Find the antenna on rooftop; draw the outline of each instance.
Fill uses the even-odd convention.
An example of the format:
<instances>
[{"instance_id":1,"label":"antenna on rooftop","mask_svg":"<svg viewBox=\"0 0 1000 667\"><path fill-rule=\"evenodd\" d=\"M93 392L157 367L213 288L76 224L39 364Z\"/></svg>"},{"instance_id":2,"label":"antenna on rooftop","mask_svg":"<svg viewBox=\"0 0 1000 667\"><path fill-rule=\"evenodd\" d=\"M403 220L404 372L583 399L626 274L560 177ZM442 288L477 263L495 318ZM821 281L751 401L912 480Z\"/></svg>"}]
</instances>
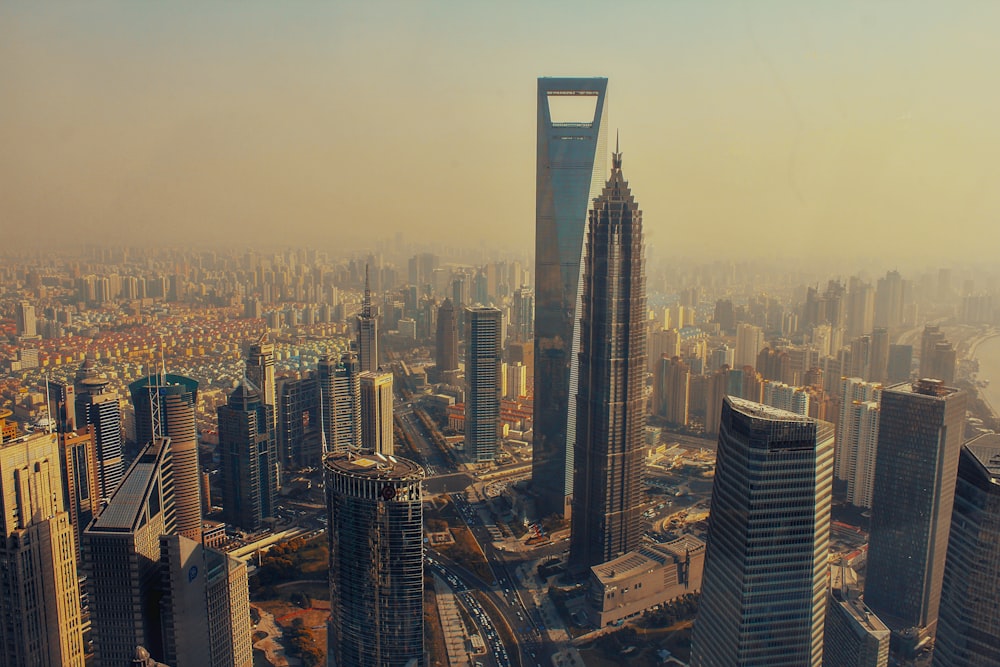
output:
<instances>
[{"instance_id":1,"label":"antenna on rooftop","mask_svg":"<svg viewBox=\"0 0 1000 667\"><path fill-rule=\"evenodd\" d=\"M45 374L46 404L47 419L46 430L47 435L52 433L52 423L51 402L49 384L49 374L47 371Z\"/></svg>"}]
</instances>

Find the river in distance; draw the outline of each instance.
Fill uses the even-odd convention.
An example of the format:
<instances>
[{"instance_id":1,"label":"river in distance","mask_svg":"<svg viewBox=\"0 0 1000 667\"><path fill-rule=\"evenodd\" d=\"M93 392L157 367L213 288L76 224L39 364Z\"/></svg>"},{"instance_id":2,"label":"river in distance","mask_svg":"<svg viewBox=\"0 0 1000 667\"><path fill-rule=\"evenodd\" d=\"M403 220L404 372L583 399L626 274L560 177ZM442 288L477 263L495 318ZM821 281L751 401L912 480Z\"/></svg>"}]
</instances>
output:
<instances>
[{"instance_id":1,"label":"river in distance","mask_svg":"<svg viewBox=\"0 0 1000 667\"><path fill-rule=\"evenodd\" d=\"M982 342L976 349L975 356L979 364L979 370L977 377L980 381L989 380L988 386L979 389L980 394L989 404L996 415L1000 409L1000 336L995 336Z\"/></svg>"}]
</instances>

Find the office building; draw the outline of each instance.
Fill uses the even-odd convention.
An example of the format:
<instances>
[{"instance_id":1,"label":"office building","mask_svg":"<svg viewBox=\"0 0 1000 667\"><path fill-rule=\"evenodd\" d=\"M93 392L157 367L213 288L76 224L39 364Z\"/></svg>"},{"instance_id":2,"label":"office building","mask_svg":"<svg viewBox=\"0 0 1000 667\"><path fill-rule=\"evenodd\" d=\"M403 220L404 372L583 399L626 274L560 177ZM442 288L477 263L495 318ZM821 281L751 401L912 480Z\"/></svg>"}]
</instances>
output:
<instances>
[{"instance_id":1,"label":"office building","mask_svg":"<svg viewBox=\"0 0 1000 667\"><path fill-rule=\"evenodd\" d=\"M380 454L358 454L348 452L330 454L324 461L325 486L327 505L330 574L330 592L329 659L339 667L380 667L384 665L424 665L423 582L422 468L409 460Z\"/></svg>"},{"instance_id":2,"label":"office building","mask_svg":"<svg viewBox=\"0 0 1000 667\"><path fill-rule=\"evenodd\" d=\"M934 667L986 667L1000 664L1000 549L1000 436L988 433L968 442L962 449L959 461L948 549L941 594L940 613L934 652Z\"/></svg>"},{"instance_id":3,"label":"office building","mask_svg":"<svg viewBox=\"0 0 1000 667\"><path fill-rule=\"evenodd\" d=\"M271 406L269 430L276 431L277 427L277 401L275 371L274 343L268 342L266 333L249 346L246 364L246 376L257 389L263 404Z\"/></svg>"},{"instance_id":4,"label":"office building","mask_svg":"<svg viewBox=\"0 0 1000 667\"><path fill-rule=\"evenodd\" d=\"M445 299L438 311L435 362L439 371L449 371L458 369L458 331L455 307L450 299Z\"/></svg>"},{"instance_id":5,"label":"office building","mask_svg":"<svg viewBox=\"0 0 1000 667\"><path fill-rule=\"evenodd\" d=\"M276 389L279 403L278 416L278 429L279 459L282 464L302 468L320 466L323 454L322 443L323 439L320 424L324 421L321 417L318 377L314 376L297 379L283 379L279 381Z\"/></svg>"},{"instance_id":6,"label":"office building","mask_svg":"<svg viewBox=\"0 0 1000 667\"><path fill-rule=\"evenodd\" d=\"M164 662L174 667L253 667L252 634L246 564L226 554L178 535L161 535L159 539L162 595L162 623L164 630Z\"/></svg>"},{"instance_id":7,"label":"office building","mask_svg":"<svg viewBox=\"0 0 1000 667\"><path fill-rule=\"evenodd\" d=\"M124 472L123 448L124 444L120 403L118 394L108 389L109 380L88 373L75 381L76 426L81 427L93 425L95 446L99 469L100 498L105 500L111 497L121 480Z\"/></svg>"},{"instance_id":8,"label":"office building","mask_svg":"<svg viewBox=\"0 0 1000 667\"><path fill-rule=\"evenodd\" d=\"M175 491L172 471L170 442L168 438L157 438L147 444L130 466L118 488L103 511L84 531L83 547L97 665L127 665L133 659L137 646L144 646L155 659L163 660L164 648L160 601L161 593L160 547L159 536L175 533Z\"/></svg>"},{"instance_id":9,"label":"office building","mask_svg":"<svg viewBox=\"0 0 1000 667\"><path fill-rule=\"evenodd\" d=\"M100 510L100 496L99 467L97 462L93 424L77 430L57 433L62 482L62 490L73 531L77 563L81 562L82 532Z\"/></svg>"},{"instance_id":10,"label":"office building","mask_svg":"<svg viewBox=\"0 0 1000 667\"><path fill-rule=\"evenodd\" d=\"M708 529L708 543L699 609L693 631L691 667L818 667L822 664L823 634L826 608L831 496L832 492L834 425L737 398L724 398Z\"/></svg>"},{"instance_id":11,"label":"office building","mask_svg":"<svg viewBox=\"0 0 1000 667\"><path fill-rule=\"evenodd\" d=\"M959 455L963 439L963 424L966 406L966 394L937 380L924 379L911 384L900 384L885 388L882 393L865 592L865 601L901 641L900 650L905 653L923 638L933 635L937 620L953 503Z\"/></svg>"},{"instance_id":12,"label":"office building","mask_svg":"<svg viewBox=\"0 0 1000 667\"><path fill-rule=\"evenodd\" d=\"M359 377L360 391L361 447L387 456L394 454L393 429L393 374L385 372L362 372Z\"/></svg>"},{"instance_id":13,"label":"office building","mask_svg":"<svg viewBox=\"0 0 1000 667\"><path fill-rule=\"evenodd\" d=\"M366 264L365 271L365 287L362 308L357 318L357 347L361 372L373 372L379 370L379 338L378 317L373 307L372 303L368 269Z\"/></svg>"},{"instance_id":14,"label":"office building","mask_svg":"<svg viewBox=\"0 0 1000 667\"><path fill-rule=\"evenodd\" d=\"M325 356L319 360L316 378L321 396L321 417L327 451L343 451L361 446L361 431L360 365L357 355L348 351L338 359L331 356Z\"/></svg>"},{"instance_id":15,"label":"office building","mask_svg":"<svg viewBox=\"0 0 1000 667\"><path fill-rule=\"evenodd\" d=\"M224 521L252 534L265 528L265 520L276 516L276 506L279 481L277 447L273 431L269 430L273 407L263 403L260 392L247 379L229 395L227 404L217 408L219 443L219 467Z\"/></svg>"},{"instance_id":16,"label":"office building","mask_svg":"<svg viewBox=\"0 0 1000 667\"><path fill-rule=\"evenodd\" d=\"M590 205L605 183L607 146L606 109L607 78L540 78L537 90L535 302L534 359L533 377L534 415L532 483L539 515L569 514L572 491L573 459L578 364L580 277L584 238ZM562 113L564 103L594 102L593 109L578 117Z\"/></svg>"},{"instance_id":17,"label":"office building","mask_svg":"<svg viewBox=\"0 0 1000 667\"><path fill-rule=\"evenodd\" d=\"M476 463L493 461L499 440L500 395L502 337L501 326L501 310L488 307L467 308L466 315L468 329L465 376L466 382L465 419L465 448L469 460Z\"/></svg>"},{"instance_id":18,"label":"office building","mask_svg":"<svg viewBox=\"0 0 1000 667\"><path fill-rule=\"evenodd\" d=\"M533 335L534 325L534 292L529 286L521 286L514 291L512 300L511 313L511 338L517 341L530 341Z\"/></svg>"},{"instance_id":19,"label":"office building","mask_svg":"<svg viewBox=\"0 0 1000 667\"><path fill-rule=\"evenodd\" d=\"M824 634L823 667L887 667L890 647L890 631L859 597L856 590L852 590L840 577L834 576L828 600L825 630ZM835 567L833 573L840 569Z\"/></svg>"},{"instance_id":20,"label":"office building","mask_svg":"<svg viewBox=\"0 0 1000 667\"><path fill-rule=\"evenodd\" d=\"M893 384L909 381L911 376L912 357L913 349L911 345L902 345L892 344L890 347L887 374L887 382Z\"/></svg>"},{"instance_id":21,"label":"office building","mask_svg":"<svg viewBox=\"0 0 1000 667\"><path fill-rule=\"evenodd\" d=\"M159 437L167 437L170 441L175 499L176 529L178 533L195 541L201 542L202 523L201 478L198 457L198 444L195 411L197 403L198 381L182 376L162 373L148 376L130 384L130 392L135 412L136 438L138 442L150 442Z\"/></svg>"},{"instance_id":22,"label":"office building","mask_svg":"<svg viewBox=\"0 0 1000 667\"><path fill-rule=\"evenodd\" d=\"M644 457L646 348L646 306L642 214L622 172L622 154L616 150L613 156L611 176L591 210L587 234L580 315L579 380L576 401L575 465L569 567L581 572L634 550L639 544Z\"/></svg>"},{"instance_id":23,"label":"office building","mask_svg":"<svg viewBox=\"0 0 1000 667\"><path fill-rule=\"evenodd\" d=\"M84 667L84 656L80 598L73 530L63 494L57 438L55 434L33 433L3 443L0 447L0 508L3 541L0 549L0 664L12 667Z\"/></svg>"},{"instance_id":24,"label":"office building","mask_svg":"<svg viewBox=\"0 0 1000 667\"><path fill-rule=\"evenodd\" d=\"M46 383L49 416L53 421L53 428L60 433L75 431L77 427L76 416L76 401L75 388L73 384L49 379Z\"/></svg>"}]
</instances>

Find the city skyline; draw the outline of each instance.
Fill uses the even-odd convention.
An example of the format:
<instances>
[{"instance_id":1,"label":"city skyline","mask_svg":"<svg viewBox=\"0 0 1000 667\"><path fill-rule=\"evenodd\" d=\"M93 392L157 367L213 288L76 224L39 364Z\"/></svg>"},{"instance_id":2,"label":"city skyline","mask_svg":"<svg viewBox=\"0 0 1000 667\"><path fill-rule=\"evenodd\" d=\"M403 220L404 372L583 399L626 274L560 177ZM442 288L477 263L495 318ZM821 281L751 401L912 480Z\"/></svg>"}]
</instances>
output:
<instances>
[{"instance_id":1,"label":"city skyline","mask_svg":"<svg viewBox=\"0 0 1000 667\"><path fill-rule=\"evenodd\" d=\"M783 257L800 253L802 237L825 236L827 254L876 256L892 248L902 258L945 253L949 258L985 257L986 248L967 241L987 234L1000 206L992 166L1000 152L1000 134L993 125L1000 101L987 83L998 47L987 27L996 24L999 7L847 3L810 9L786 1L761 5L626 2L617 11L634 34L625 47L591 49L606 30L597 4L481 7L440 0L415 7L399 2L299 7L294 11L247 3L237 13L221 3L176 7L99 5L93 14L70 4L8 5L0 10L0 38L10 56L0 68L0 83L13 103L0 121L0 193L8 243L25 247L95 240L86 230L99 223L109 237L144 245L183 236L216 245L236 237L262 244L280 237L356 246L370 233L388 237L405 225L420 224L426 240L445 241L462 225L464 209L484 212L469 241L486 242L482 228L507 228L504 245L528 249L531 236L531 80L542 74L596 73L614 80L609 125L636 139L630 154L651 218L664 221L648 229L651 256L706 242L703 230L722 232L730 242L714 249L719 256L737 257L747 250ZM424 216L445 189L459 199L451 214ZM926 243L943 223L958 233ZM898 239L904 228L914 241Z\"/></svg>"}]
</instances>

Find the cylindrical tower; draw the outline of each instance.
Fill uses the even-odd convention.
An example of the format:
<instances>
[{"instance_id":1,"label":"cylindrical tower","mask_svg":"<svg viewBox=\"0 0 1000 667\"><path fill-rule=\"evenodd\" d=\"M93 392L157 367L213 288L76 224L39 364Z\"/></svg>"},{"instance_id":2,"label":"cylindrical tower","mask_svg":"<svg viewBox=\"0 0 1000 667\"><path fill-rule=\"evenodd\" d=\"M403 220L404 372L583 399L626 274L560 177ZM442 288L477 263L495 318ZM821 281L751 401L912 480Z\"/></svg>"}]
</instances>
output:
<instances>
[{"instance_id":1,"label":"cylindrical tower","mask_svg":"<svg viewBox=\"0 0 1000 667\"><path fill-rule=\"evenodd\" d=\"M424 472L420 466L406 459L374 453L360 454L345 452L328 455L324 464L328 519L331 610L329 641L329 655L338 667L387 666L424 665L423 598L422 483Z\"/></svg>"}]
</instances>

